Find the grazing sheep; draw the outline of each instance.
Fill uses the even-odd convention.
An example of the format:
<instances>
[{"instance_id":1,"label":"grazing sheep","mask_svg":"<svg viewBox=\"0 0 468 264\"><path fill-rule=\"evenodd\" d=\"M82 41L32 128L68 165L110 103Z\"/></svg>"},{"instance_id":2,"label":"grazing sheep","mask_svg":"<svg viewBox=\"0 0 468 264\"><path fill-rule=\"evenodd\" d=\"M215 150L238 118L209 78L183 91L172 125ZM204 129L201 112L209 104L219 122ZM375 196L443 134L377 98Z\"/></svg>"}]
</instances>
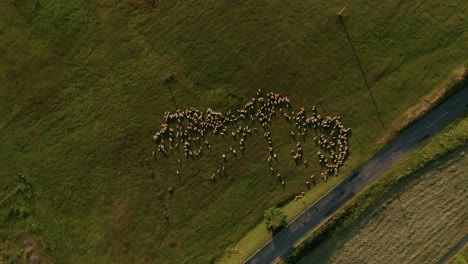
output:
<instances>
[{"instance_id":1,"label":"grazing sheep","mask_svg":"<svg viewBox=\"0 0 468 264\"><path fill-rule=\"evenodd\" d=\"M203 148L199 145L201 137L207 147L211 150L211 146L204 136L210 133L223 136L231 134L235 141L237 137L236 132L231 130L230 125L235 125L239 120L250 119L258 121L265 130L264 136L268 144L269 157L268 161L271 166L272 159L277 159L270 133L267 128L276 116L275 112L279 111L291 124L297 131L290 131L292 137L298 136L305 140L307 139L307 128L314 127L319 135L314 137L315 144L323 151L329 155L328 160L322 152L317 153L321 166L327 171L322 173L322 177L326 181L327 177L332 174L337 175L340 168L349 153L348 136L351 132L350 128L345 128L340 120L341 116L323 117L317 114L317 109L313 105L311 115L307 117L305 107L296 112L292 109L288 98L269 92L264 96L261 90L257 90L257 95L250 100L242 109L238 109L236 114L232 114L229 110L226 115L208 108L205 113L193 108L188 108L184 110L177 109L175 113L165 112L164 117L166 123L161 125L160 130L154 134L153 138L158 147L152 153L155 160L157 151L162 156L167 156L167 149L172 150L173 146L179 150L178 144L184 145L184 153L185 157L197 158L202 155ZM239 135L239 146L242 153L244 153L244 140L251 132L249 127L238 126L237 131ZM298 166L298 161L302 161L307 168L307 160L303 160L303 150L300 142L296 142L296 149L290 152ZM236 157L236 150L230 146L231 153ZM170 142L168 148L164 145L165 140ZM222 158L226 163L226 154L222 154ZM191 144L197 145L197 150ZM252 128L257 131L256 127Z\"/></svg>"}]
</instances>

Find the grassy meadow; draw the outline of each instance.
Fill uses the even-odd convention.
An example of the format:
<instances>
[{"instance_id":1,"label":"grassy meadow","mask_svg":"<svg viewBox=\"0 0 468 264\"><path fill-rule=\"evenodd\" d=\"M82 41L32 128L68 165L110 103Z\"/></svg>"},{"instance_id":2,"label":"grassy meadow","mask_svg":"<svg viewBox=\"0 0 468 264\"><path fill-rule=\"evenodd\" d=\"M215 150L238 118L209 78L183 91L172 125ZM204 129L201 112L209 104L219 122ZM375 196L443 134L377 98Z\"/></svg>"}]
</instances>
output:
<instances>
[{"instance_id":1,"label":"grassy meadow","mask_svg":"<svg viewBox=\"0 0 468 264\"><path fill-rule=\"evenodd\" d=\"M265 159L268 153L262 135L254 135L247 144L245 156L229 160L226 166L230 176L213 186L206 181L218 164L216 160L202 158L196 162L183 162L180 179L175 175L176 161L154 162L151 153L154 148L152 136L162 123L164 111L175 111L170 90L179 108L195 107L204 110L208 107L225 112L243 106L259 88L289 97L294 108L317 106L321 115L340 115L345 126L352 128L349 157L342 171L341 177L367 159L384 144L383 140L397 128L411 106L421 104L457 69L467 68L467 24L460 0L437 2L412 1L346 2L344 21L366 72L386 127L381 128L341 24L335 15L343 6L343 1L191 1L147 1L141 0L111 1L22 0L0 2L0 257L6 261L23 261L35 257L58 263L203 263L215 261L262 220L263 211L273 205L282 203L299 191L305 191L304 177L318 172L319 166L310 154L310 167L296 166L288 154L295 144L289 137L290 127L283 122L274 123L272 136L278 147L278 166L287 183L285 190L272 177ZM213 138L213 155L218 155L231 144L219 138ZM338 180L313 187L324 189L331 188ZM310 141L303 146L308 154L314 147ZM24 183L17 174L25 175Z\"/></svg>"}]
</instances>

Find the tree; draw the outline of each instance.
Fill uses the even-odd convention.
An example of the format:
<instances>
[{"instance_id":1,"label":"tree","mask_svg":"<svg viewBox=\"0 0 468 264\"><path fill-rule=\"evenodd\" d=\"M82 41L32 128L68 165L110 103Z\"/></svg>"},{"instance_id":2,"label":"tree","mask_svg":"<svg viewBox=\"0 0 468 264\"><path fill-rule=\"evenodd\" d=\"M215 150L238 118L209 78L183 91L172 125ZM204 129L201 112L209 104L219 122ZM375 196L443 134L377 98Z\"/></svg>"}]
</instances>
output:
<instances>
[{"instance_id":1,"label":"tree","mask_svg":"<svg viewBox=\"0 0 468 264\"><path fill-rule=\"evenodd\" d=\"M266 223L268 231L269 230L274 235L287 225L287 218L285 213L275 206L272 207L264 211L264 219Z\"/></svg>"}]
</instances>

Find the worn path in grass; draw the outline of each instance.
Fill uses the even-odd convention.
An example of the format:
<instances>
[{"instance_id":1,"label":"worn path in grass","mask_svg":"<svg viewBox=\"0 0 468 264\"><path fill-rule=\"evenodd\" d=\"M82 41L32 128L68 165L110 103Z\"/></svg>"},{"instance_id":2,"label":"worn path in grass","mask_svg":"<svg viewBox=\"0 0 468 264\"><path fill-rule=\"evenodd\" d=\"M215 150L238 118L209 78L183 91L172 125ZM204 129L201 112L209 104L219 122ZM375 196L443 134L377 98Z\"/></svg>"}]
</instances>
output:
<instances>
[{"instance_id":1,"label":"worn path in grass","mask_svg":"<svg viewBox=\"0 0 468 264\"><path fill-rule=\"evenodd\" d=\"M468 86L466 86L450 98L407 129L380 151L355 171L343 181L300 215L285 228L246 261L245 263L272 263L278 261L280 257L288 252L305 236L327 218L329 217L356 194L401 160L413 150L420 146L440 130L449 124L459 116L467 111L468 105Z\"/></svg>"}]
</instances>

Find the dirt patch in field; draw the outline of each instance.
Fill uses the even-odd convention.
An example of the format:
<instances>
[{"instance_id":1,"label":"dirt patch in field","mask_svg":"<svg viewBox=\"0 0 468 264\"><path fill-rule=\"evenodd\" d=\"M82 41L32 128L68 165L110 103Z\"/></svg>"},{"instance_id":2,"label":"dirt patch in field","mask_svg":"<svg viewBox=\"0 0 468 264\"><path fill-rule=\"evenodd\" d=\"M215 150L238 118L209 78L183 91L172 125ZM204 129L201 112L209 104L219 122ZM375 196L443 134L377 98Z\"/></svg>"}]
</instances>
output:
<instances>
[{"instance_id":1,"label":"dirt patch in field","mask_svg":"<svg viewBox=\"0 0 468 264\"><path fill-rule=\"evenodd\" d=\"M436 263L467 234L468 230L466 205L468 189L467 181L468 147L465 146L419 172L412 177L399 184L387 195L369 210L353 225L337 236L327 241L315 249L299 263Z\"/></svg>"}]
</instances>

